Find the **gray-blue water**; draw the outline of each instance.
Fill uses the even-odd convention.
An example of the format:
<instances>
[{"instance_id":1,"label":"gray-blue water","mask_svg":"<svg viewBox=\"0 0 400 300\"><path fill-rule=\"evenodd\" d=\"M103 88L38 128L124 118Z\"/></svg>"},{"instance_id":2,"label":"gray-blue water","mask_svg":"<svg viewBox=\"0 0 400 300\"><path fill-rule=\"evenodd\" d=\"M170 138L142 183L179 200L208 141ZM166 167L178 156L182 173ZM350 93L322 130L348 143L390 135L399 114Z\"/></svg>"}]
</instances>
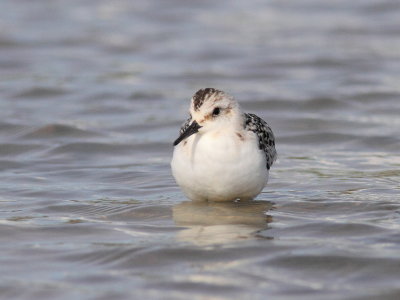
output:
<instances>
[{"instance_id":1,"label":"gray-blue water","mask_svg":"<svg viewBox=\"0 0 400 300\"><path fill-rule=\"evenodd\" d=\"M118 1L92 0L78 1L16 0L0 2L0 299L386 299L400 299L400 1L335 1L302 0L298 1L184 1L180 0ZM186 199L174 182L169 167L173 140L177 137L180 124L186 117L190 98L196 90L204 87L219 88L235 96L245 111L255 113L267 120L275 132L279 160L271 169L269 185L253 203L193 204Z\"/></svg>"}]
</instances>

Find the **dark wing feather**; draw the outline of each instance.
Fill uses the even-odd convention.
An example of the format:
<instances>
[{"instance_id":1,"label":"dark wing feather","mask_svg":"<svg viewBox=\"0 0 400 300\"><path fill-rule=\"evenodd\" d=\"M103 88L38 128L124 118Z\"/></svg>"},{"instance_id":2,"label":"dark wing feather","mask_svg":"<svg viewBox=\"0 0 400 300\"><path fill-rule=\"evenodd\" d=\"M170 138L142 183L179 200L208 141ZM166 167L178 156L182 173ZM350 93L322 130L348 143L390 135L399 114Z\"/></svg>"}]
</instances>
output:
<instances>
[{"instance_id":1,"label":"dark wing feather","mask_svg":"<svg viewBox=\"0 0 400 300\"><path fill-rule=\"evenodd\" d=\"M189 127L192 120L192 119L190 116L181 126L179 134L181 135L185 130Z\"/></svg>"},{"instance_id":2,"label":"dark wing feather","mask_svg":"<svg viewBox=\"0 0 400 300\"><path fill-rule=\"evenodd\" d=\"M245 129L252 131L257 135L259 143L259 148L265 152L266 158L267 169L269 170L273 163L276 159L277 155L275 147L275 138L273 133L271 129L267 123L262 119L254 114L250 114L246 113L244 114L245 120Z\"/></svg>"}]
</instances>

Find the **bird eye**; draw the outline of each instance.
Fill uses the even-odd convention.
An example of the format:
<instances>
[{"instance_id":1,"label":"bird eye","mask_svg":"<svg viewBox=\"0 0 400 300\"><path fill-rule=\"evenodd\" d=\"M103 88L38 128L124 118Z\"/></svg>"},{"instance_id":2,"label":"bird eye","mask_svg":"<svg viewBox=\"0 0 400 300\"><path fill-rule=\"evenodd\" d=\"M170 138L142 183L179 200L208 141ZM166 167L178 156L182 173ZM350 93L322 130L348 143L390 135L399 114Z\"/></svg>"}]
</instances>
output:
<instances>
[{"instance_id":1,"label":"bird eye","mask_svg":"<svg viewBox=\"0 0 400 300\"><path fill-rule=\"evenodd\" d=\"M212 115L215 116L219 115L220 111L220 108L218 107L214 109Z\"/></svg>"}]
</instances>

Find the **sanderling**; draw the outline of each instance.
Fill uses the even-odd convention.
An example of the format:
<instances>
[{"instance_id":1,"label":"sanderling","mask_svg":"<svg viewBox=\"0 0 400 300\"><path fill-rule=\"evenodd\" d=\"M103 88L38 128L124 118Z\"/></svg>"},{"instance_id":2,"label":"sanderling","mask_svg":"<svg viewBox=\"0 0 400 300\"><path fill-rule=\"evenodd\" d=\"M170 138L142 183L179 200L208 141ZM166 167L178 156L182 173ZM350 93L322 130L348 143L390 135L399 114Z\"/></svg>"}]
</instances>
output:
<instances>
[{"instance_id":1,"label":"sanderling","mask_svg":"<svg viewBox=\"0 0 400 300\"><path fill-rule=\"evenodd\" d=\"M268 180L269 170L276 158L274 135L271 129L265 121L253 114L243 113L234 98L220 90L209 88L198 90L191 99L190 116L182 126L180 132L180 136L174 142L174 150L171 165L174 178L188 198L195 201L216 201L249 200L257 196L265 186Z\"/></svg>"}]
</instances>

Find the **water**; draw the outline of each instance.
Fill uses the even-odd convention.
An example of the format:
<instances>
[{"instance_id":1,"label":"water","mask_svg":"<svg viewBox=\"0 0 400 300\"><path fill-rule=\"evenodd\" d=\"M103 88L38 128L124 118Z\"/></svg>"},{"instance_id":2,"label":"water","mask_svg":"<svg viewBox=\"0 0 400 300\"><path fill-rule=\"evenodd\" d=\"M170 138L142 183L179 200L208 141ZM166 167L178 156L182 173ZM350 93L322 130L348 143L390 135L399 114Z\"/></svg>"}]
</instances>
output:
<instances>
[{"instance_id":1,"label":"water","mask_svg":"<svg viewBox=\"0 0 400 300\"><path fill-rule=\"evenodd\" d=\"M400 137L400 57L399 20L400 6L398 1L235 1L67 1L2 1L0 12L0 299L19 299L277 299L400 299ZM275 132L279 159L272 169L268 186L253 203L194 204L186 199L173 181L169 166L173 142L187 113L189 99L196 89L214 86L235 95L246 112L256 113L268 121Z\"/></svg>"}]
</instances>

